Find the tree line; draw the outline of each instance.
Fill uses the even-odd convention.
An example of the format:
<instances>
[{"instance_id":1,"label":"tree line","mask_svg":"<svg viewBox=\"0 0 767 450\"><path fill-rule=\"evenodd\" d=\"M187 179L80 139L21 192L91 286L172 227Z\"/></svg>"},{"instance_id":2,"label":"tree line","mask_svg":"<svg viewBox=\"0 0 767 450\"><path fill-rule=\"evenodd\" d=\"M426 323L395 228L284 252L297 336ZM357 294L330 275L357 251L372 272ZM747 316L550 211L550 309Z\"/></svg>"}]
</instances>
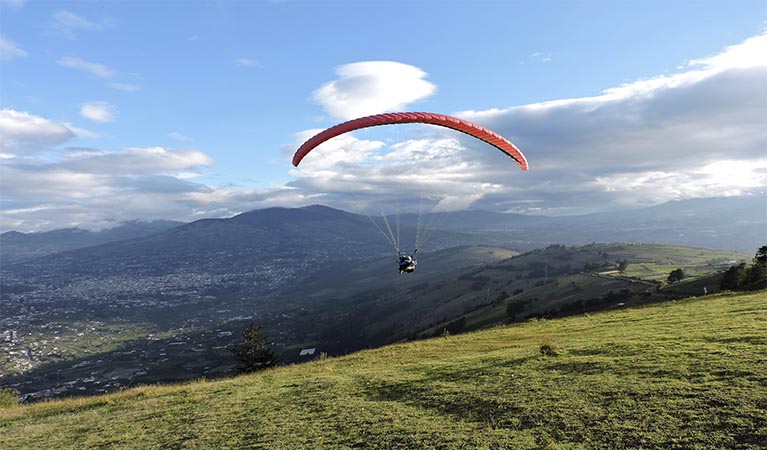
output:
<instances>
[{"instance_id":1,"label":"tree line","mask_svg":"<svg viewBox=\"0 0 767 450\"><path fill-rule=\"evenodd\" d=\"M732 266L724 273L719 287L724 290L740 291L766 289L767 287L767 244L758 249L750 265L748 265L744 262Z\"/></svg>"}]
</instances>

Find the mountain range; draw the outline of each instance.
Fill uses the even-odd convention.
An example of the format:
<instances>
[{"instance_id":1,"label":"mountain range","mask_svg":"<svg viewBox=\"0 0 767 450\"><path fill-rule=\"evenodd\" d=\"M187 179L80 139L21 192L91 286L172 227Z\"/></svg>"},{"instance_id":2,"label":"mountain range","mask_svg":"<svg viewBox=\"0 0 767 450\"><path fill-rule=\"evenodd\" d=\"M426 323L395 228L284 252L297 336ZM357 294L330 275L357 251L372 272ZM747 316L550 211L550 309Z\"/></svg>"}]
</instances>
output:
<instances>
[{"instance_id":1,"label":"mountain range","mask_svg":"<svg viewBox=\"0 0 767 450\"><path fill-rule=\"evenodd\" d=\"M71 254L76 261L84 259L121 265L124 261L141 258L153 253L164 255L162 266L179 264L190 254L210 258L207 267L211 270L227 266L227 257L251 263L254 256L262 257L265 251L284 257L300 258L320 249L314 244L318 241L328 257L350 260L386 253L391 247L365 216L317 205L301 208L272 208L247 212L230 218L204 219L185 224L172 221L128 222L109 230L91 231L76 228L62 229L39 233L6 232L0 235L0 259L6 265L47 255L92 247L88 252ZM500 245L526 250L554 244L579 245L595 242L654 242L749 252L767 241L767 194L749 196L693 199L669 202L647 208L574 216L538 216L479 211L466 211L427 215L419 220L429 223L438 223L438 230L428 243L432 249L478 244ZM399 219L404 243L411 246L419 218L416 214L402 214L397 217L389 216L390 224Z\"/></svg>"},{"instance_id":2,"label":"mountain range","mask_svg":"<svg viewBox=\"0 0 767 450\"><path fill-rule=\"evenodd\" d=\"M36 233L22 233L15 231L11 231L0 234L0 258L7 264L55 253L122 240L129 240L158 233L184 224L183 222L166 220L148 221L136 220L122 223L114 228L95 231L78 228L68 228Z\"/></svg>"}]
</instances>

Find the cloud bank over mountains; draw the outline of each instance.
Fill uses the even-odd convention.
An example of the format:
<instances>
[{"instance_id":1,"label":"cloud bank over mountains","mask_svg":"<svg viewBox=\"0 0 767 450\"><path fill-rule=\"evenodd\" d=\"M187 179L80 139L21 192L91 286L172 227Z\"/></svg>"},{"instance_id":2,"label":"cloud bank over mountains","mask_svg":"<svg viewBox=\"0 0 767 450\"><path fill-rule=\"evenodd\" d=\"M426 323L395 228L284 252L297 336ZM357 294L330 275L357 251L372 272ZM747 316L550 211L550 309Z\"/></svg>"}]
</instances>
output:
<instances>
[{"instance_id":1,"label":"cloud bank over mountains","mask_svg":"<svg viewBox=\"0 0 767 450\"><path fill-rule=\"evenodd\" d=\"M690 61L679 73L642 80L609 89L593 97L566 99L501 109L457 112L457 116L482 124L513 140L523 151L531 164L529 173L521 173L506 159L485 144L451 131L428 130L431 135L389 145L346 137L346 142L329 142L316 150L293 174L298 178L292 185L306 192L322 193L339 204L363 204L384 193L412 199L413 187L426 182L430 191L443 193L439 206L454 209L473 207L520 212L581 213L620 207L644 206L675 199L742 194L767 188L767 133L763 124L767 113L767 34L760 34L713 56ZM354 96L355 88L335 94L345 99ZM341 162L328 167L324 161Z\"/></svg>"},{"instance_id":2,"label":"cloud bank over mountains","mask_svg":"<svg viewBox=\"0 0 767 450\"><path fill-rule=\"evenodd\" d=\"M29 112L10 109L0 110L0 190L3 194L1 228L28 231L72 226L101 227L134 218L192 220L203 217L220 217L267 206L298 206L317 203L358 211L377 211L377 202L398 202L404 209L417 207L423 194L430 205L442 210L473 208L532 213L569 214L648 205L674 199L746 194L767 189L767 132L764 125L767 114L767 34L763 33L708 57L690 60L675 73L609 88L593 96L479 111L471 110L451 113L491 128L518 144L530 162L530 172L521 172L512 161L488 145L457 132L433 126L393 126L341 136L321 145L297 168L288 169L293 150L318 130L299 131L281 154L293 181L266 189L246 189L203 182L201 176L215 164L204 150L156 146L113 149L77 147L84 130ZM423 69L395 61L366 61L336 67L337 78L318 87L311 96L334 122L392 110L425 109L418 103L438 92ZM94 121L116 120L115 108L108 104L95 104L103 108L81 112ZM62 64L101 77L112 73L73 57Z\"/></svg>"}]
</instances>

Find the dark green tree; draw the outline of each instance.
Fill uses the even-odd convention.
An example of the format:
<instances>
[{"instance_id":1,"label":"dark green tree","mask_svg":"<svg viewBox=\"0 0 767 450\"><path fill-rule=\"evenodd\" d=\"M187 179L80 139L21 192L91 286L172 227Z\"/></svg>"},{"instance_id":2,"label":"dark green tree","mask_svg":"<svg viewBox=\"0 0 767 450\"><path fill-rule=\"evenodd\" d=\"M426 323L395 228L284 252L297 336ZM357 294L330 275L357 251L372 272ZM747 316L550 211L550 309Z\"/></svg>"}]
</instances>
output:
<instances>
[{"instance_id":1,"label":"dark green tree","mask_svg":"<svg viewBox=\"0 0 767 450\"><path fill-rule=\"evenodd\" d=\"M246 342L235 345L229 349L235 356L238 362L237 368L240 373L247 373L262 370L277 364L277 357L271 349L266 337L259 326L252 322L247 328L243 329L242 334Z\"/></svg>"},{"instance_id":2,"label":"dark green tree","mask_svg":"<svg viewBox=\"0 0 767 450\"><path fill-rule=\"evenodd\" d=\"M760 265L764 267L767 267L767 245L766 245L759 248L756 253L753 261L754 265Z\"/></svg>"},{"instance_id":3,"label":"dark green tree","mask_svg":"<svg viewBox=\"0 0 767 450\"><path fill-rule=\"evenodd\" d=\"M763 289L767 288L767 246L762 246L757 251L752 261L752 265L747 269L746 278L747 286L744 287L747 289Z\"/></svg>"},{"instance_id":4,"label":"dark green tree","mask_svg":"<svg viewBox=\"0 0 767 450\"><path fill-rule=\"evenodd\" d=\"M620 273L624 273L627 268L629 264L629 262L625 259L623 259L618 261L618 265L617 267Z\"/></svg>"},{"instance_id":5,"label":"dark green tree","mask_svg":"<svg viewBox=\"0 0 767 450\"><path fill-rule=\"evenodd\" d=\"M679 268L674 270L668 275L667 280L669 284L674 283L680 281L686 277L686 275L683 270L682 268Z\"/></svg>"},{"instance_id":6,"label":"dark green tree","mask_svg":"<svg viewBox=\"0 0 767 450\"><path fill-rule=\"evenodd\" d=\"M746 282L747 272L745 263L741 263L741 264L730 267L723 275L720 285L722 290L737 290Z\"/></svg>"},{"instance_id":7,"label":"dark green tree","mask_svg":"<svg viewBox=\"0 0 767 450\"><path fill-rule=\"evenodd\" d=\"M522 302L516 301L518 302L512 302L508 304L506 308L506 312L508 316L514 318L518 314L524 311L527 307L527 302Z\"/></svg>"}]
</instances>

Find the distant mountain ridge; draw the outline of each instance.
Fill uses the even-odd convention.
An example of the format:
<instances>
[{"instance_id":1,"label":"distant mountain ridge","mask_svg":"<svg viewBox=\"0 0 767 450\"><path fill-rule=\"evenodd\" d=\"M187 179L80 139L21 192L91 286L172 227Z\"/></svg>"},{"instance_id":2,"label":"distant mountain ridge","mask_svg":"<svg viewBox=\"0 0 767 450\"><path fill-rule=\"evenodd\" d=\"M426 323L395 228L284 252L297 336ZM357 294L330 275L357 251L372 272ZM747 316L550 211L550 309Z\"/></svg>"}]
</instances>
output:
<instances>
[{"instance_id":1,"label":"distant mountain ridge","mask_svg":"<svg viewBox=\"0 0 767 450\"><path fill-rule=\"evenodd\" d=\"M523 250L543 247L551 244L582 245L594 242L650 242L749 252L767 243L767 193L755 195L734 197L717 197L672 201L645 208L569 216L540 216L500 213L485 211L465 211L449 213L439 222L441 228L458 232L485 236L482 244L511 246ZM405 223L414 223L416 215L404 215L399 218Z\"/></svg>"},{"instance_id":2,"label":"distant mountain ridge","mask_svg":"<svg viewBox=\"0 0 767 450\"><path fill-rule=\"evenodd\" d=\"M254 273L263 274L274 270L292 273L279 276L283 279L293 278L313 269L323 262L373 258L395 252L366 217L318 205L299 208L270 208L243 213L227 219L203 219L137 238L104 243L25 260L16 264L5 265L4 269L20 273L35 273L97 275L121 274L154 275L182 272L209 273ZM456 232L444 232L435 242L441 239L446 243L477 241L475 237L462 238ZM400 230L402 234L415 236L415 228L404 226Z\"/></svg>"},{"instance_id":3,"label":"distant mountain ridge","mask_svg":"<svg viewBox=\"0 0 767 450\"><path fill-rule=\"evenodd\" d=\"M15 231L10 231L0 234L0 253L6 262L13 262L60 252L117 241L137 238L161 232L182 225L183 222L167 220L146 221L138 220L124 222L117 226L109 229L94 231L77 228L66 228L37 233L23 233Z\"/></svg>"},{"instance_id":4,"label":"distant mountain ridge","mask_svg":"<svg viewBox=\"0 0 767 450\"><path fill-rule=\"evenodd\" d=\"M129 222L115 228L96 232L77 229L64 229L41 233L6 232L0 236L0 255L5 266L36 257L65 252L69 261L85 258L102 269L109 268L111 261L123 267L127 260L151 262L160 260L168 267L189 265L194 259L210 259L203 265L212 270L229 270L231 265L255 264L267 255L300 259L311 253L319 259L356 259L385 254L392 251L391 247L370 222L368 217L320 205L298 208L270 208L246 212L230 218L204 219L185 224L171 221ZM525 251L553 244L581 245L593 242L653 242L750 252L767 242L767 194L753 196L695 199L669 202L649 208L574 216L536 216L479 211L463 211L443 214L437 226L439 230L429 242L431 250L460 245L500 245ZM403 247L410 248L419 216L403 213L399 216ZM433 222L438 216L431 214L422 219Z\"/></svg>"}]
</instances>

